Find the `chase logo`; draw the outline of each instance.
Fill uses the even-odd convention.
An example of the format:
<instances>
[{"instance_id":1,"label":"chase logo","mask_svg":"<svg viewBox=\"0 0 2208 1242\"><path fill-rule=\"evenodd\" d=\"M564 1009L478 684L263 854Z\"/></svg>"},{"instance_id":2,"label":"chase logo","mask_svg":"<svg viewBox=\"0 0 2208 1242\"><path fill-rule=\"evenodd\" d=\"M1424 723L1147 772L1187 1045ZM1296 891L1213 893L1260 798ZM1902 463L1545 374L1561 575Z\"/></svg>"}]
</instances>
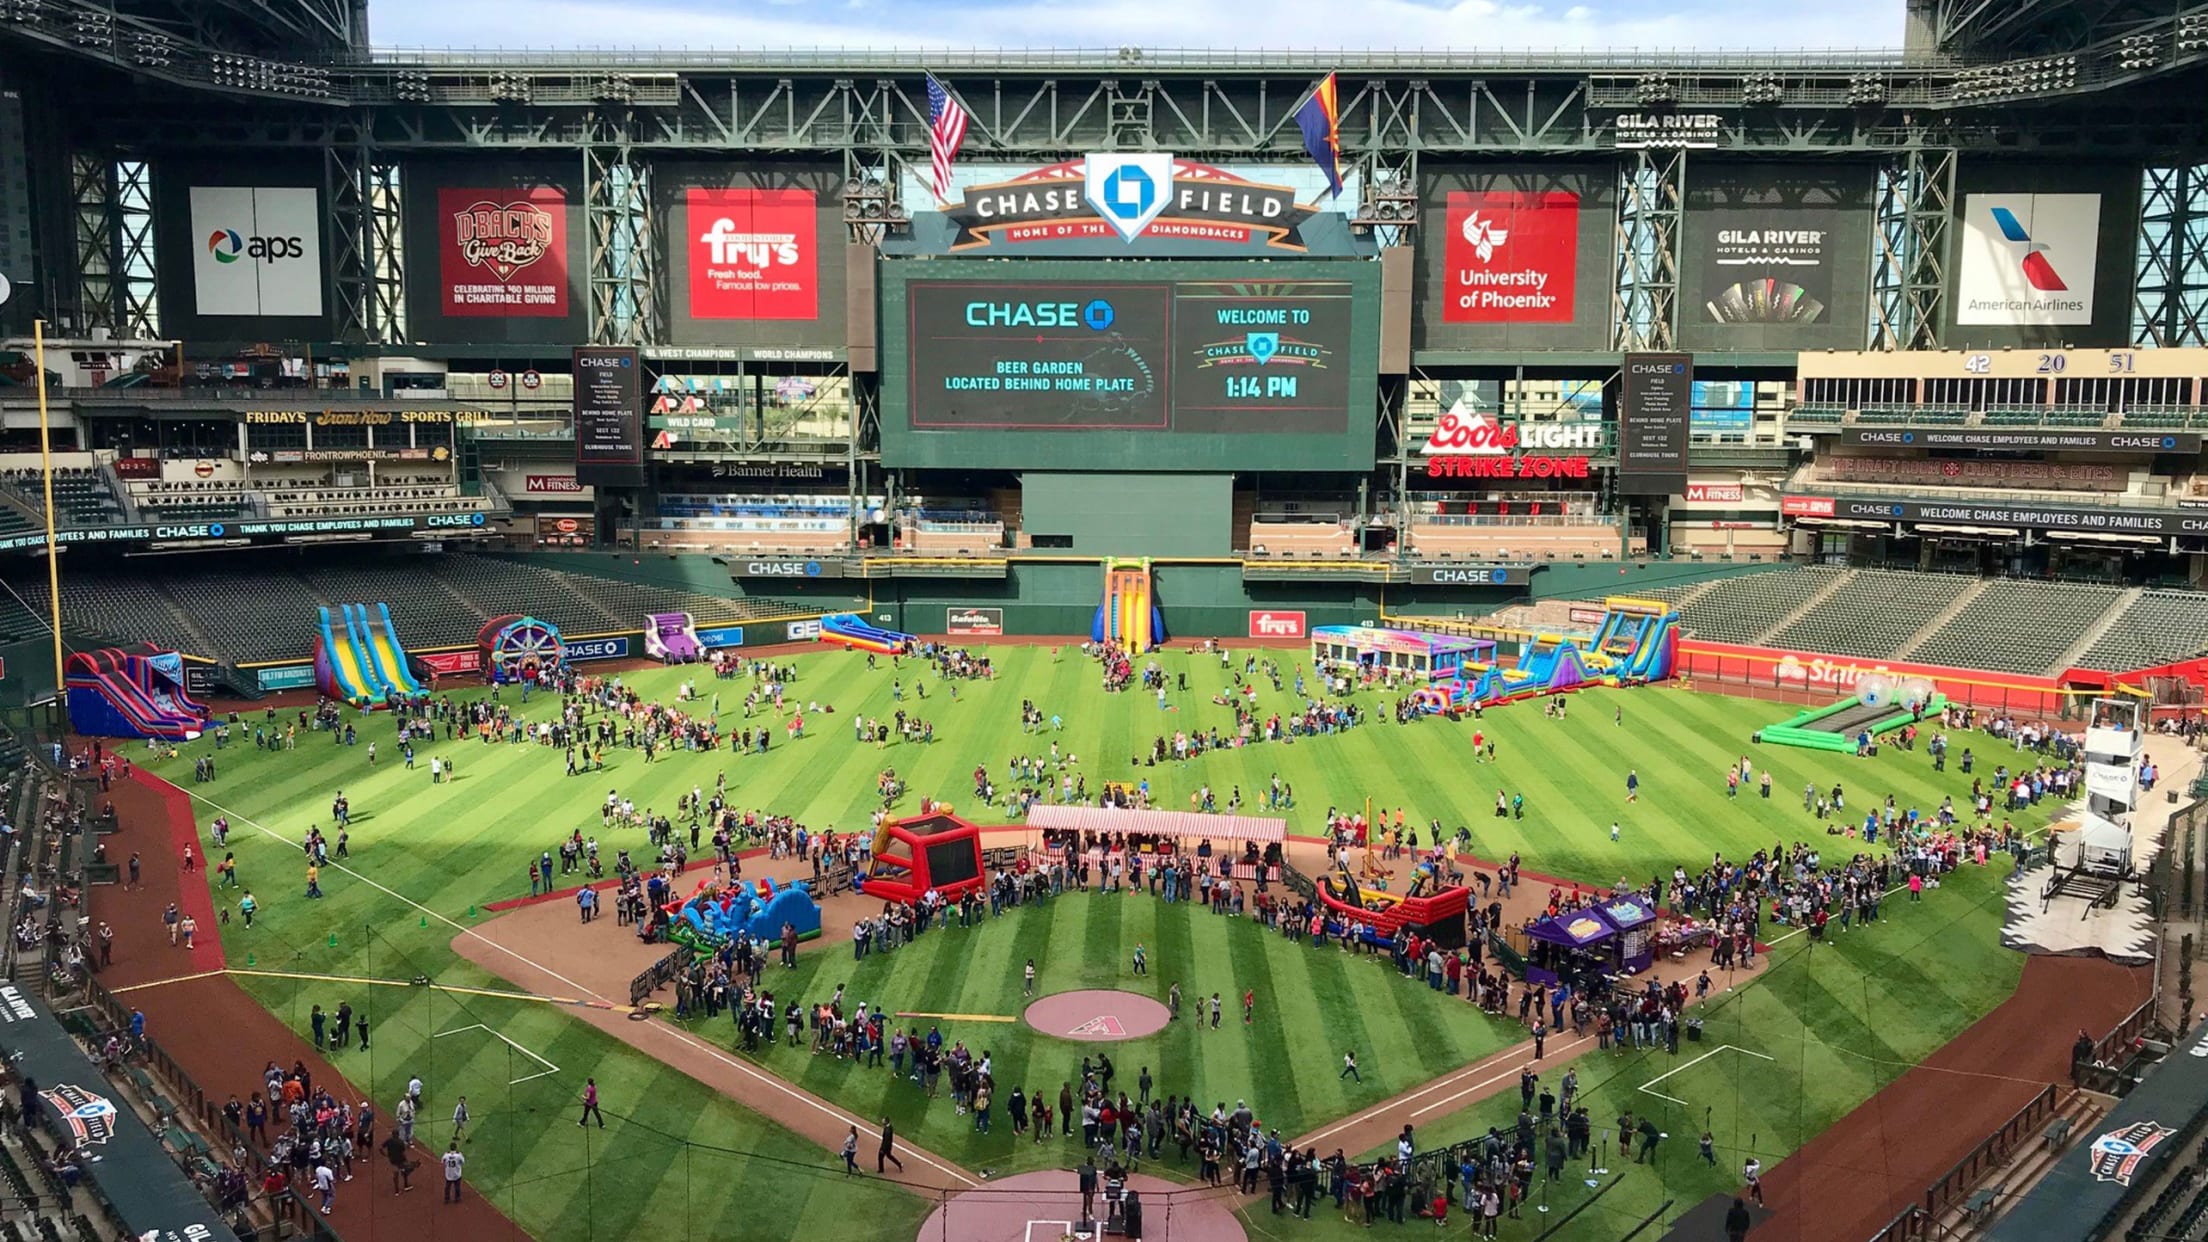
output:
<instances>
[{"instance_id":1,"label":"chase logo","mask_svg":"<svg viewBox=\"0 0 2208 1242\"><path fill-rule=\"evenodd\" d=\"M1903 444L1912 444L1915 440L1915 433L1911 432L1906 432L1901 436Z\"/></svg>"},{"instance_id":2,"label":"chase logo","mask_svg":"<svg viewBox=\"0 0 2208 1242\"><path fill-rule=\"evenodd\" d=\"M1116 317L1116 313L1111 303L1102 299L1096 299L1086 304L1082 311L1082 322L1093 331L1104 331L1110 328Z\"/></svg>"},{"instance_id":3,"label":"chase logo","mask_svg":"<svg viewBox=\"0 0 2208 1242\"><path fill-rule=\"evenodd\" d=\"M235 262L244 250L244 244L241 236L233 229L218 229L213 232L207 241L207 248L212 257L218 262L226 264Z\"/></svg>"},{"instance_id":4,"label":"chase logo","mask_svg":"<svg viewBox=\"0 0 2208 1242\"><path fill-rule=\"evenodd\" d=\"M1169 153L1109 154L1087 154L1084 164L1084 199L1124 241L1135 241L1163 212L1172 193L1174 157Z\"/></svg>"}]
</instances>

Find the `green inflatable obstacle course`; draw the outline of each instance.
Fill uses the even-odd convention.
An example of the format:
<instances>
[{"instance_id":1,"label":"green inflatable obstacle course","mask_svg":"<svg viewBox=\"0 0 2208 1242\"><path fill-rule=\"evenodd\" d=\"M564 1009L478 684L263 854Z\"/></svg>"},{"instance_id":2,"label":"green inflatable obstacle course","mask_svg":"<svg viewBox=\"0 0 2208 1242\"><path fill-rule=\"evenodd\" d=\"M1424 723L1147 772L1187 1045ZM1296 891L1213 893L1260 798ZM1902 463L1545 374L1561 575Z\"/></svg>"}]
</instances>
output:
<instances>
[{"instance_id":1,"label":"green inflatable obstacle course","mask_svg":"<svg viewBox=\"0 0 2208 1242\"><path fill-rule=\"evenodd\" d=\"M1862 694L1802 713L1786 721L1765 727L1754 736L1760 742L1846 753L1854 751L1857 736L1867 729L1874 738L1923 718L1935 717L1949 705L1945 695L1933 693L1925 701L1921 714L1911 706L1917 699L1903 701L1884 695L1867 700Z\"/></svg>"}]
</instances>

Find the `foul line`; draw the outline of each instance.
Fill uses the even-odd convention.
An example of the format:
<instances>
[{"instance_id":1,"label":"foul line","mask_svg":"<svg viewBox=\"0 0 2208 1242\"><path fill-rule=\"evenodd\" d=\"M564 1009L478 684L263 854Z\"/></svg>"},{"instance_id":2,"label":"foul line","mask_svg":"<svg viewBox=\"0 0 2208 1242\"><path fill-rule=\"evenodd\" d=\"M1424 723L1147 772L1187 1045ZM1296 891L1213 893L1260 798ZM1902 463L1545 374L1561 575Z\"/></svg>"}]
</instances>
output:
<instances>
[{"instance_id":1,"label":"foul line","mask_svg":"<svg viewBox=\"0 0 2208 1242\"><path fill-rule=\"evenodd\" d=\"M843 1125L869 1128L874 1124L837 1109L777 1077L765 1073L698 1038L669 1025L655 1022L646 1024L648 1030L657 1031ZM454 929L464 937L474 938L536 971L613 1008L604 995L529 958L473 928L404 895L342 863L332 861L328 865L411 908ZM293 850L300 846L254 819L225 807L202 794L162 781L187 796ZM978 1187L980 1183L964 1171L934 1159L919 1150L908 1148L907 1152L916 1159L967 1186Z\"/></svg>"},{"instance_id":2,"label":"foul line","mask_svg":"<svg viewBox=\"0 0 2208 1242\"><path fill-rule=\"evenodd\" d=\"M1670 1077L1693 1067L1726 1051L1740 1052L1770 1062L1776 1062L1774 1057L1738 1045L1723 1044L1639 1085L1638 1090L1683 1107L1688 1106L1686 1101L1652 1090L1655 1085Z\"/></svg>"},{"instance_id":3,"label":"foul line","mask_svg":"<svg viewBox=\"0 0 2208 1242\"><path fill-rule=\"evenodd\" d=\"M173 984L189 982L224 976L230 973L227 969L219 969L111 988L107 990L112 994L119 995Z\"/></svg>"},{"instance_id":4,"label":"foul line","mask_svg":"<svg viewBox=\"0 0 2208 1242\"><path fill-rule=\"evenodd\" d=\"M475 1031L483 1031L506 1043L510 1048L523 1054L548 1068L537 1073L521 1077L510 1079L509 1085L516 1085L561 1072L560 1068L547 1059L499 1032L492 1030L484 1024L478 1023L433 1034L432 1039Z\"/></svg>"},{"instance_id":5,"label":"foul line","mask_svg":"<svg viewBox=\"0 0 2208 1242\"><path fill-rule=\"evenodd\" d=\"M572 998L513 991L433 983L419 983L408 980L239 968L216 970L143 982L110 989L112 993L119 995L176 984L226 976L296 980L364 986L402 987L523 1002L570 1005L591 1005L595 1003Z\"/></svg>"},{"instance_id":6,"label":"foul line","mask_svg":"<svg viewBox=\"0 0 2208 1242\"><path fill-rule=\"evenodd\" d=\"M1010 1023L1020 1021L1017 1017L998 1015L918 1012L906 1012L900 1011L893 1015L898 1018L917 1018L948 1021L998 1023Z\"/></svg>"}]
</instances>

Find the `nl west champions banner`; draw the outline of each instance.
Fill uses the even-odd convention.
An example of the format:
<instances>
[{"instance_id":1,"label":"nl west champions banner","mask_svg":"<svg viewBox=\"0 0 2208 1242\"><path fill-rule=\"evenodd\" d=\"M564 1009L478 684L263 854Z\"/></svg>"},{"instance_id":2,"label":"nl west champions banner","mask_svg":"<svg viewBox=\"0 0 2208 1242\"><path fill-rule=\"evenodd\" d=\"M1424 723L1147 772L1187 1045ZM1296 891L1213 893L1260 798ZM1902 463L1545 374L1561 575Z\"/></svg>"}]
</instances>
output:
<instances>
[{"instance_id":1,"label":"nl west champions banner","mask_svg":"<svg viewBox=\"0 0 2208 1242\"><path fill-rule=\"evenodd\" d=\"M805 189L693 188L686 190L683 212L689 271L688 293L690 317L699 320L813 320L818 316L818 208L814 192Z\"/></svg>"},{"instance_id":2,"label":"nl west champions banner","mask_svg":"<svg viewBox=\"0 0 2208 1242\"><path fill-rule=\"evenodd\" d=\"M189 189L196 310L202 316L311 317L323 314L318 192L310 188L194 187Z\"/></svg>"},{"instance_id":3,"label":"nl west champions banner","mask_svg":"<svg viewBox=\"0 0 2208 1242\"><path fill-rule=\"evenodd\" d=\"M442 314L450 317L565 318L569 311L566 195L558 187L539 186L523 189L444 187L437 189L440 294Z\"/></svg>"},{"instance_id":4,"label":"nl west champions banner","mask_svg":"<svg viewBox=\"0 0 2208 1242\"><path fill-rule=\"evenodd\" d=\"M2095 194L2023 194L1969 194L1965 200L1955 319L1961 325L2085 325L2093 322L2101 195Z\"/></svg>"}]
</instances>

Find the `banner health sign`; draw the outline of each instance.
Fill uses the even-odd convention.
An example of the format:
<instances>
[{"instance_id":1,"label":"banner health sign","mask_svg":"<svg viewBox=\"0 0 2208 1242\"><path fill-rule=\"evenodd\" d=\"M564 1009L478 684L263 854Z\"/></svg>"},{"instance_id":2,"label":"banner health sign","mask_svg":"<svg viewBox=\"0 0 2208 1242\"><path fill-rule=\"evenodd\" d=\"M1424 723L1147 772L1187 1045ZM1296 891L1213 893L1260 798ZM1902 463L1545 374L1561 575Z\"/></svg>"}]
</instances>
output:
<instances>
[{"instance_id":1,"label":"banner health sign","mask_svg":"<svg viewBox=\"0 0 2208 1242\"><path fill-rule=\"evenodd\" d=\"M1679 342L1686 349L1857 349L1864 341L1868 311L1869 229L1874 170L1867 166L1806 163L1716 167L1690 183L1684 225Z\"/></svg>"}]
</instances>

